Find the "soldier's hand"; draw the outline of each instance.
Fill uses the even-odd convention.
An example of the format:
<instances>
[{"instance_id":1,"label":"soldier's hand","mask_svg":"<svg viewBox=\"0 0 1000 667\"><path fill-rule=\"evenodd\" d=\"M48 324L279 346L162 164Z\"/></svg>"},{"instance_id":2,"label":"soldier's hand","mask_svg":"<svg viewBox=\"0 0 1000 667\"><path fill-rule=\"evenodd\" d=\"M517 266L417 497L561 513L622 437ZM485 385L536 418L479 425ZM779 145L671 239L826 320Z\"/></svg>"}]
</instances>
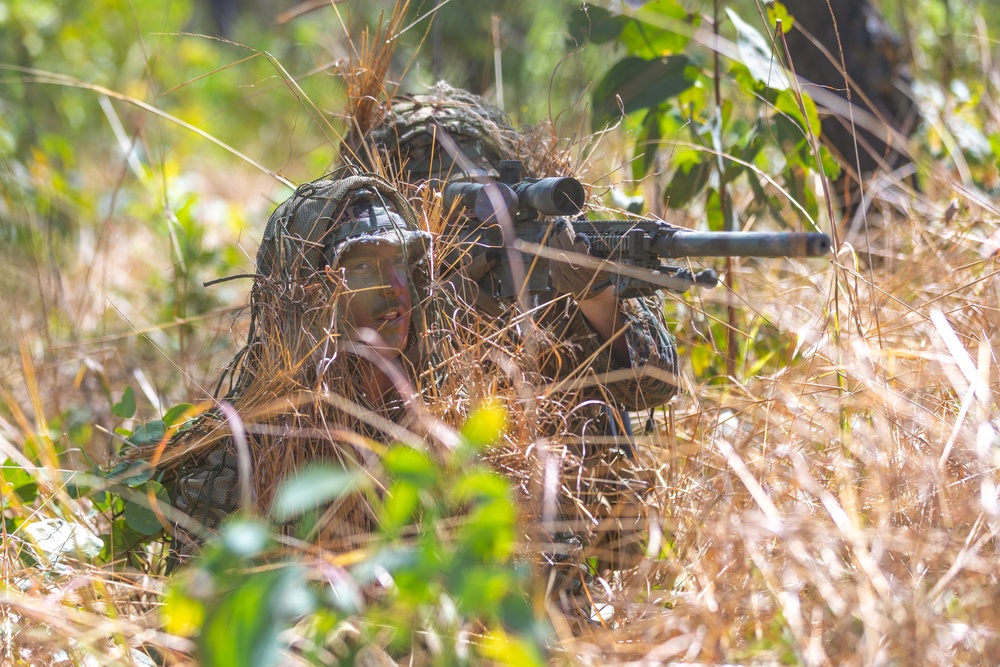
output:
<instances>
[{"instance_id":1,"label":"soldier's hand","mask_svg":"<svg viewBox=\"0 0 1000 667\"><path fill-rule=\"evenodd\" d=\"M549 260L549 269L551 284L555 291L572 295L578 301L592 297L612 284L608 271L597 268L600 260L590 255L590 239L584 234L576 232L571 223L563 218L555 222L548 239L548 245L558 252L558 257ZM588 257L595 261L587 261Z\"/></svg>"}]
</instances>

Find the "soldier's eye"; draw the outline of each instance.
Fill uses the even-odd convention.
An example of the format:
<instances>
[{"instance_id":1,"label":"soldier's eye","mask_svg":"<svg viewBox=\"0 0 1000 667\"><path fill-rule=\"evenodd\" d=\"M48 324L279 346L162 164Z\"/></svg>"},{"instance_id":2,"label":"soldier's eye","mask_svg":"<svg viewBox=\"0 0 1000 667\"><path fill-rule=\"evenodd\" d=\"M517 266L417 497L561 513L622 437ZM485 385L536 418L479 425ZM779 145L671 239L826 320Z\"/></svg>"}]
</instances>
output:
<instances>
[{"instance_id":1,"label":"soldier's eye","mask_svg":"<svg viewBox=\"0 0 1000 667\"><path fill-rule=\"evenodd\" d=\"M360 273L368 271L371 269L371 264L367 262L356 262L358 263L353 263L346 266L345 269L348 273Z\"/></svg>"}]
</instances>

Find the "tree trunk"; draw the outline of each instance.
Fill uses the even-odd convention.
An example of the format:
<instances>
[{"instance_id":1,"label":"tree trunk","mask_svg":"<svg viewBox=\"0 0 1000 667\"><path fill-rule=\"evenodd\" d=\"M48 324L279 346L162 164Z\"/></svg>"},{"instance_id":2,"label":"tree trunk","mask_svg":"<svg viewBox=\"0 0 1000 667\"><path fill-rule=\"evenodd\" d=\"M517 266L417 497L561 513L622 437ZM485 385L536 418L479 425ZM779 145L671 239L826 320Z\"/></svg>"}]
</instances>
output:
<instances>
[{"instance_id":1,"label":"tree trunk","mask_svg":"<svg viewBox=\"0 0 1000 667\"><path fill-rule=\"evenodd\" d=\"M909 135L919 120L919 113L911 96L910 57L902 41L890 28L869 0L828 0L794 0L784 0L784 4L795 20L793 29L787 34L788 55L797 74L814 84L836 94L875 116L883 123L905 137ZM852 131L850 116L830 114L823 119L822 132L826 143L840 158L847 172L840 185L855 190L848 182L857 183L878 169L893 169L905 161L905 150L885 132L873 133L855 126Z\"/></svg>"}]
</instances>

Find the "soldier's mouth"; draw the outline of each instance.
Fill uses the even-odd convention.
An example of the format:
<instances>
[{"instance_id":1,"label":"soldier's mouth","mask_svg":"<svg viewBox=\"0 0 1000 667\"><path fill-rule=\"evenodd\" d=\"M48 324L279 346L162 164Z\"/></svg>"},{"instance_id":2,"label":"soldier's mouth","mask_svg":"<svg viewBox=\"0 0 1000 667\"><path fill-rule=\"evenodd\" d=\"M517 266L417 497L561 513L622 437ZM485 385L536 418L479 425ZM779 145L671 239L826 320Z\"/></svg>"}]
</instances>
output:
<instances>
[{"instance_id":1,"label":"soldier's mouth","mask_svg":"<svg viewBox=\"0 0 1000 667\"><path fill-rule=\"evenodd\" d=\"M390 310L381 315L378 319L388 323L400 319L402 316L402 311L398 310Z\"/></svg>"}]
</instances>

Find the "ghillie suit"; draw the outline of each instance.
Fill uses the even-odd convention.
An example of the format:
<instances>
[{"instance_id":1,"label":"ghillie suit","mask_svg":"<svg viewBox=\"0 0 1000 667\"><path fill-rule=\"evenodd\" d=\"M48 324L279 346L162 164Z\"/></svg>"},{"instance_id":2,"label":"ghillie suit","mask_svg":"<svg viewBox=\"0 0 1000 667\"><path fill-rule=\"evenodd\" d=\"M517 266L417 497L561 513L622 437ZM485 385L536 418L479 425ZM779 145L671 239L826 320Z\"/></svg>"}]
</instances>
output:
<instances>
[{"instance_id":1,"label":"ghillie suit","mask_svg":"<svg viewBox=\"0 0 1000 667\"><path fill-rule=\"evenodd\" d=\"M804 90L810 94L814 86L832 92L846 100L850 89L850 103L873 115L886 129L876 133L851 123L851 119L843 114L828 114L822 121L822 133L825 143L832 148L845 169L835 186L850 211L860 205L858 185L876 171L889 171L903 164L907 158L905 138L912 134L920 120L920 113L913 98L909 56L903 42L891 29L869 0L831 0L830 4L813 0L788 0L784 4L794 19L794 28L786 36L788 55L796 74L813 83Z\"/></svg>"},{"instance_id":2,"label":"ghillie suit","mask_svg":"<svg viewBox=\"0 0 1000 667\"><path fill-rule=\"evenodd\" d=\"M570 171L568 155L558 147L550 128L545 124L523 130L514 129L507 115L480 97L440 82L426 94L397 96L387 101L380 114L366 122L367 132L350 131L341 149L341 158L346 163L363 165L367 170L385 169L393 180L412 184L436 179L473 180L485 177L498 178L497 165L501 160L516 159L523 161L526 176L564 174Z\"/></svg>"},{"instance_id":3,"label":"ghillie suit","mask_svg":"<svg viewBox=\"0 0 1000 667\"><path fill-rule=\"evenodd\" d=\"M252 291L248 340L225 372L230 387L222 403L232 407L213 411L172 442L160 467L169 470L174 507L190 517L194 528L214 529L243 503L262 513L270 506L276 486L291 472L316 461L334 461L348 469L379 476L378 443L415 440L403 426L419 428L419 409L408 393L440 381L441 363L449 345L442 317L429 294L429 234L418 229L414 210L385 180L372 176L350 176L341 180L321 180L303 185L270 216L257 257L257 273ZM343 338L338 298L344 288L337 262L350 247L360 242L397 243L405 252L413 308L406 348L397 361L405 385L384 401L367 396L361 378L372 370L363 347ZM362 545L373 530L375 517L364 496L357 493L326 509L312 537L328 548L343 551ZM178 553L189 553L204 537L178 528ZM241 476L239 446L245 441L247 463Z\"/></svg>"},{"instance_id":4,"label":"ghillie suit","mask_svg":"<svg viewBox=\"0 0 1000 667\"><path fill-rule=\"evenodd\" d=\"M474 303L479 316L472 324L482 338L501 342L496 345L523 376L521 384L534 388L525 399L525 411L534 421L521 436L526 439L491 453L493 464L519 481L525 498L538 504L542 521L530 527L543 552L566 564L581 563L595 556L603 573L635 566L643 556L647 505L656 504L655 462L635 458L626 411L649 409L667 402L676 394L677 354L663 317L663 301L658 296L620 301L629 363L618 360L580 311L574 296L586 298L593 294L564 295L550 302L528 304L532 314L524 315L517 303ZM524 132L515 130L506 116L481 98L441 83L424 95L399 96L386 101L381 117L365 123L368 131L349 133L342 148L342 160L412 184L419 200L435 202L431 191L445 181L497 179L500 160L521 160L526 178L569 174L569 159L547 126ZM448 246L462 220L445 220L442 245ZM579 250L579 241L569 228L567 243Z\"/></svg>"}]
</instances>

